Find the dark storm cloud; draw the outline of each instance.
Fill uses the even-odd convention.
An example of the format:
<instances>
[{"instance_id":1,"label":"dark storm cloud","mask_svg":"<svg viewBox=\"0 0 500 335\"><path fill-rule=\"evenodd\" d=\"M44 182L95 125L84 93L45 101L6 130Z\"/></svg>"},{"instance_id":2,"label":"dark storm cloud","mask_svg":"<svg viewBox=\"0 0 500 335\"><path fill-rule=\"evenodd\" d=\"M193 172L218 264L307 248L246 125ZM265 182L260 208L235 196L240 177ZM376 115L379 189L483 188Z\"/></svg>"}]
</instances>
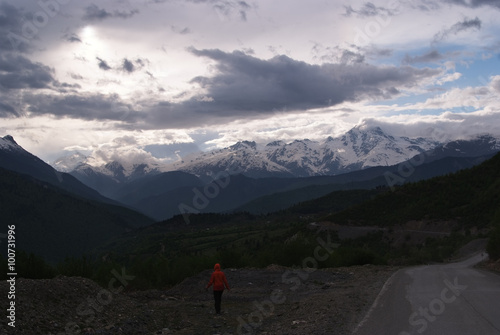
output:
<instances>
[{"instance_id":1,"label":"dark storm cloud","mask_svg":"<svg viewBox=\"0 0 500 335\"><path fill-rule=\"evenodd\" d=\"M211 5L213 9L221 19L228 19L232 17L236 16L243 21L247 21L248 13L254 6L249 3L245 1L239 0L181 0L197 4L206 4ZM150 3L160 4L175 1L173 0L149 0Z\"/></svg>"},{"instance_id":2,"label":"dark storm cloud","mask_svg":"<svg viewBox=\"0 0 500 335\"><path fill-rule=\"evenodd\" d=\"M106 61L98 57L95 58L99 61L98 64L99 68L106 71L111 69L111 68Z\"/></svg>"},{"instance_id":3,"label":"dark storm cloud","mask_svg":"<svg viewBox=\"0 0 500 335\"><path fill-rule=\"evenodd\" d=\"M71 34L65 34L63 37L63 39L69 42L74 43L81 43L82 41L78 35L73 33Z\"/></svg>"},{"instance_id":4,"label":"dark storm cloud","mask_svg":"<svg viewBox=\"0 0 500 335\"><path fill-rule=\"evenodd\" d=\"M381 49L374 46L368 46L363 49L363 50L368 57L373 58L383 58L392 56L394 50L385 48L386 49Z\"/></svg>"},{"instance_id":5,"label":"dark storm cloud","mask_svg":"<svg viewBox=\"0 0 500 335\"><path fill-rule=\"evenodd\" d=\"M345 10L344 16L349 17L355 14L360 17L370 17L382 15L390 15L388 16L394 15L394 10L392 9L377 6L370 2L366 2L362 7L356 10L351 6L344 6Z\"/></svg>"},{"instance_id":6,"label":"dark storm cloud","mask_svg":"<svg viewBox=\"0 0 500 335\"><path fill-rule=\"evenodd\" d=\"M112 17L114 15L110 12L109 12L104 9L100 8L97 5L93 4L85 8L85 13L82 18L84 20L89 21L104 20L104 19Z\"/></svg>"},{"instance_id":7,"label":"dark storm cloud","mask_svg":"<svg viewBox=\"0 0 500 335\"><path fill-rule=\"evenodd\" d=\"M144 59L138 58L137 60L136 58L136 63L141 67L145 66L146 63L149 63L149 60L148 59Z\"/></svg>"},{"instance_id":8,"label":"dark storm cloud","mask_svg":"<svg viewBox=\"0 0 500 335\"><path fill-rule=\"evenodd\" d=\"M112 70L118 72L122 72L133 73L145 67L149 62L149 60L145 58L138 58L134 60L126 58L124 58L121 60L112 60L113 67L108 61L96 56L98 63L99 68L105 71Z\"/></svg>"},{"instance_id":9,"label":"dark storm cloud","mask_svg":"<svg viewBox=\"0 0 500 335\"><path fill-rule=\"evenodd\" d=\"M232 120L258 118L275 114L325 107L348 101L358 101L366 98L379 99L391 98L400 94L401 90L413 88L423 80L440 74L442 70L425 68L419 69L408 66L376 66L364 63L350 64L329 63L320 65L314 65L292 59L286 56L278 56L268 60L260 59L239 51L228 53L217 49L211 50L190 49L194 55L211 59L215 62L216 75L209 77L199 76L192 79L190 83L199 85L204 91L180 103L151 99L135 102L141 107L137 109L126 103L117 95L96 95L68 94L63 96L33 95L29 111L33 114L51 114L61 117L68 117L89 120L111 120L122 121L126 128L147 129L165 127L176 128L204 126Z\"/></svg>"},{"instance_id":10,"label":"dark storm cloud","mask_svg":"<svg viewBox=\"0 0 500 335\"><path fill-rule=\"evenodd\" d=\"M128 11L120 11L116 10L112 12L105 9L101 8L94 4L91 4L85 8L85 12L82 19L86 21L99 21L110 18L118 18L127 19L140 12L136 9Z\"/></svg>"},{"instance_id":11,"label":"dark storm cloud","mask_svg":"<svg viewBox=\"0 0 500 335\"><path fill-rule=\"evenodd\" d=\"M201 94L181 103L159 102L148 107L148 111L140 121L144 125L154 126L167 125L171 127L181 127L198 126L216 123L223 119L227 121L245 118L257 118L283 112L325 107L348 101L358 101L365 98L384 99L400 94L401 89L415 87L421 80L441 74L441 70L425 68L420 70L409 66L398 67L390 66L379 67L365 63L351 64L333 64L313 65L292 59L286 56L278 56L268 60L259 59L238 51L227 53L220 50L201 50L191 49L192 53L200 57L206 57L215 61L218 73L212 77L200 76L192 79L191 83L195 83L204 89L205 94Z\"/></svg>"},{"instance_id":12,"label":"dark storm cloud","mask_svg":"<svg viewBox=\"0 0 500 335\"><path fill-rule=\"evenodd\" d=\"M402 63L406 65L414 64L418 63L422 63L437 62L445 58L445 56L440 53L436 50L433 50L423 55L415 56L411 57L413 56L406 55L403 60Z\"/></svg>"},{"instance_id":13,"label":"dark storm cloud","mask_svg":"<svg viewBox=\"0 0 500 335\"><path fill-rule=\"evenodd\" d=\"M77 84L61 83L60 83L56 81L54 84L54 89L61 93L77 93L79 88L80 89L81 89L81 85Z\"/></svg>"},{"instance_id":14,"label":"dark storm cloud","mask_svg":"<svg viewBox=\"0 0 500 335\"><path fill-rule=\"evenodd\" d=\"M252 7L250 4L244 1L232 0L187 0L194 3L206 3L211 4L214 9L217 13L223 17L230 17L236 15L243 21L247 21L247 13Z\"/></svg>"},{"instance_id":15,"label":"dark storm cloud","mask_svg":"<svg viewBox=\"0 0 500 335\"><path fill-rule=\"evenodd\" d=\"M11 28L17 24L19 20L22 16L18 9L10 4L6 2L0 2L0 27L3 28L8 27L6 28Z\"/></svg>"},{"instance_id":16,"label":"dark storm cloud","mask_svg":"<svg viewBox=\"0 0 500 335\"><path fill-rule=\"evenodd\" d=\"M137 71L143 68L149 63L149 59L144 59L138 58L134 60L130 60L126 58L124 58L121 65L120 70L128 73L132 73Z\"/></svg>"},{"instance_id":17,"label":"dark storm cloud","mask_svg":"<svg viewBox=\"0 0 500 335\"><path fill-rule=\"evenodd\" d=\"M383 97L386 91L394 86L407 86L412 84L421 77L436 75L439 71L428 69L416 69L409 67L378 67L364 63L348 64L338 64L330 63L319 65L313 65L284 56L278 56L268 60L259 59L239 52L226 53L220 50L198 50L194 49L190 51L195 55L209 58L217 62L218 75L211 77L196 77L192 81L207 89L207 95L211 97L216 101L235 102L234 107L238 106L237 100L245 106L254 106L250 109L261 110L270 110L288 105L297 108L307 108L323 106L328 103L333 104L356 100L366 95Z\"/></svg>"},{"instance_id":18,"label":"dark storm cloud","mask_svg":"<svg viewBox=\"0 0 500 335\"><path fill-rule=\"evenodd\" d=\"M475 8L485 6L489 6L493 7L500 8L500 1L496 0L444 0L445 2L471 8Z\"/></svg>"},{"instance_id":19,"label":"dark storm cloud","mask_svg":"<svg viewBox=\"0 0 500 335\"><path fill-rule=\"evenodd\" d=\"M125 19L127 19L139 13L139 10L135 9L128 11L114 11L113 16L114 17Z\"/></svg>"},{"instance_id":20,"label":"dark storm cloud","mask_svg":"<svg viewBox=\"0 0 500 335\"><path fill-rule=\"evenodd\" d=\"M436 43L446 39L450 35L455 35L463 31L471 29L481 29L482 21L477 17L473 19L468 19L466 17L463 21L455 23L454 25L449 28L443 30L438 33L434 36L433 43Z\"/></svg>"},{"instance_id":21,"label":"dark storm cloud","mask_svg":"<svg viewBox=\"0 0 500 335\"><path fill-rule=\"evenodd\" d=\"M31 50L30 40L25 37L22 31L23 25L26 20L27 13L23 13L21 10L6 2L0 2L0 52L16 50L14 51L26 52Z\"/></svg>"},{"instance_id":22,"label":"dark storm cloud","mask_svg":"<svg viewBox=\"0 0 500 335\"><path fill-rule=\"evenodd\" d=\"M49 88L54 81L52 69L40 63L34 63L28 59L20 55L16 55L12 53L4 53L0 55L0 89L20 89L29 88L36 89Z\"/></svg>"},{"instance_id":23,"label":"dark storm cloud","mask_svg":"<svg viewBox=\"0 0 500 335\"><path fill-rule=\"evenodd\" d=\"M112 120L123 121L133 123L138 116L131 106L123 102L118 95L114 94L110 95L94 94L73 94L71 95L54 96L52 95L35 95L27 96L26 100L29 105L28 109L30 113L38 115L43 115L47 114L54 115L58 117L69 117L77 119L90 120Z\"/></svg>"},{"instance_id":24,"label":"dark storm cloud","mask_svg":"<svg viewBox=\"0 0 500 335\"><path fill-rule=\"evenodd\" d=\"M124 59L122 66L122 69L127 72L130 73L134 72L135 71L135 67L133 63L127 59Z\"/></svg>"},{"instance_id":25,"label":"dark storm cloud","mask_svg":"<svg viewBox=\"0 0 500 335\"><path fill-rule=\"evenodd\" d=\"M19 115L15 109L15 108L8 104L1 101L0 102L0 117L4 117L19 116Z\"/></svg>"}]
</instances>

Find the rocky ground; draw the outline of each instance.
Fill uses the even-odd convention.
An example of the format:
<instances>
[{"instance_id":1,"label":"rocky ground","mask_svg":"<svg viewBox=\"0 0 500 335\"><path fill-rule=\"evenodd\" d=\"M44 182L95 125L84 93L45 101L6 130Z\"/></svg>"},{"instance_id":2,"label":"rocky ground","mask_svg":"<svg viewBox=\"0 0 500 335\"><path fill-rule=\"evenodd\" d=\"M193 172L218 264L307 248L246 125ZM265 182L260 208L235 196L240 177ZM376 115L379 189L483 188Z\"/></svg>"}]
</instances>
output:
<instances>
[{"instance_id":1,"label":"rocky ground","mask_svg":"<svg viewBox=\"0 0 500 335\"><path fill-rule=\"evenodd\" d=\"M46 334L188 334L193 335L228 334L350 334L364 316L387 279L396 271L396 267L367 265L356 267L314 270L296 269L273 266L263 269L224 269L232 289L223 293L221 316L215 316L212 291L204 291L212 270L205 271L168 290L155 290L130 292L126 290L127 282L134 279L122 269L110 275L110 284L104 288L87 279L63 277L47 280L29 280L18 278L16 282L16 328L8 326L9 319L3 317L0 322L0 334L21 334L25 335ZM7 282L0 282L0 295L7 298L8 288Z\"/></svg>"}]
</instances>

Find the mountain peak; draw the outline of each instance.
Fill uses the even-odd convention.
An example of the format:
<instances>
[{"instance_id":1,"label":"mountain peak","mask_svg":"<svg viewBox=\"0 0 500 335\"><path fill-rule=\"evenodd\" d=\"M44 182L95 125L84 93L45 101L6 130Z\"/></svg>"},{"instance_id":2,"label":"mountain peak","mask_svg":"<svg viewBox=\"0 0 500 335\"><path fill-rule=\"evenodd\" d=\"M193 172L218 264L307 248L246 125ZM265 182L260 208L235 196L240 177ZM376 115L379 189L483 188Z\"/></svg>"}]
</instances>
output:
<instances>
[{"instance_id":1,"label":"mountain peak","mask_svg":"<svg viewBox=\"0 0 500 335\"><path fill-rule=\"evenodd\" d=\"M257 149L257 145L255 141L240 141L235 144L229 147L232 148L230 149L237 150L245 148L249 148L255 150Z\"/></svg>"},{"instance_id":2,"label":"mountain peak","mask_svg":"<svg viewBox=\"0 0 500 335\"><path fill-rule=\"evenodd\" d=\"M292 142L294 143L311 143L312 141L308 139L304 139L300 140L297 139Z\"/></svg>"},{"instance_id":3,"label":"mountain peak","mask_svg":"<svg viewBox=\"0 0 500 335\"><path fill-rule=\"evenodd\" d=\"M348 133L352 133L356 132L363 133L370 133L382 135L386 135L385 134L381 127L377 126L372 126L364 124L360 124L362 125L358 125L349 130Z\"/></svg>"},{"instance_id":4,"label":"mountain peak","mask_svg":"<svg viewBox=\"0 0 500 335\"><path fill-rule=\"evenodd\" d=\"M125 169L122 164L117 161L113 161L108 163L105 165L105 168L116 173L117 172L123 172Z\"/></svg>"},{"instance_id":5,"label":"mountain peak","mask_svg":"<svg viewBox=\"0 0 500 335\"><path fill-rule=\"evenodd\" d=\"M78 167L87 163L87 156L79 152L75 152L75 153L70 154L60 158L53 162L52 165L57 170L63 172L70 172L74 170Z\"/></svg>"},{"instance_id":6,"label":"mountain peak","mask_svg":"<svg viewBox=\"0 0 500 335\"><path fill-rule=\"evenodd\" d=\"M13 150L24 151L17 143L11 135L7 135L2 138L0 138L0 149L11 151Z\"/></svg>"},{"instance_id":7,"label":"mountain peak","mask_svg":"<svg viewBox=\"0 0 500 335\"><path fill-rule=\"evenodd\" d=\"M266 145L266 147L277 147L282 146L286 144L285 142L280 140L276 140L276 141L271 142Z\"/></svg>"},{"instance_id":8,"label":"mountain peak","mask_svg":"<svg viewBox=\"0 0 500 335\"><path fill-rule=\"evenodd\" d=\"M3 137L3 139L10 142L15 145L19 145L17 143L11 135L7 135Z\"/></svg>"}]
</instances>

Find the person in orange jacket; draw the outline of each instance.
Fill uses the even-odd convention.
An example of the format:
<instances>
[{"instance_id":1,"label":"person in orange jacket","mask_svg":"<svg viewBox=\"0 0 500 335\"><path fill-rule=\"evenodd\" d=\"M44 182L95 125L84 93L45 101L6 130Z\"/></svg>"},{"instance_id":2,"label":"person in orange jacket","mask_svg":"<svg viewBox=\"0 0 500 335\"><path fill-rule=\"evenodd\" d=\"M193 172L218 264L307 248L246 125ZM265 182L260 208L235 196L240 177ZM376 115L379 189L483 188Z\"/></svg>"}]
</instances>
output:
<instances>
[{"instance_id":1,"label":"person in orange jacket","mask_svg":"<svg viewBox=\"0 0 500 335\"><path fill-rule=\"evenodd\" d=\"M220 314L221 306L221 297L225 287L229 292L230 290L229 285L225 275L221 270L220 264L218 262L214 267L214 271L211 276L209 282L206 287L206 290L213 285L213 289L215 304L215 308L216 314Z\"/></svg>"}]
</instances>

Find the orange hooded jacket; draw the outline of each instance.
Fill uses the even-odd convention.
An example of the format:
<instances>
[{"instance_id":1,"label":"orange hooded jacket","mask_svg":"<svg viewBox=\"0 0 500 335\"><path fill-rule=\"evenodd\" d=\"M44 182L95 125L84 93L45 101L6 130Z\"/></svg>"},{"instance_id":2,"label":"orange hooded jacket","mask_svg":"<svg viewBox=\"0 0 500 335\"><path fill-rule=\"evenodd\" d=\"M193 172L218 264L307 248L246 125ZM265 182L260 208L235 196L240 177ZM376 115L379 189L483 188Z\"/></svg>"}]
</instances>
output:
<instances>
[{"instance_id":1,"label":"orange hooded jacket","mask_svg":"<svg viewBox=\"0 0 500 335\"><path fill-rule=\"evenodd\" d=\"M225 275L220 269L220 264L216 263L214 267L214 271L211 276L210 280L206 287L208 289L212 284L213 286L213 290L216 291L223 291L225 287L229 290L230 290L230 288Z\"/></svg>"}]
</instances>

